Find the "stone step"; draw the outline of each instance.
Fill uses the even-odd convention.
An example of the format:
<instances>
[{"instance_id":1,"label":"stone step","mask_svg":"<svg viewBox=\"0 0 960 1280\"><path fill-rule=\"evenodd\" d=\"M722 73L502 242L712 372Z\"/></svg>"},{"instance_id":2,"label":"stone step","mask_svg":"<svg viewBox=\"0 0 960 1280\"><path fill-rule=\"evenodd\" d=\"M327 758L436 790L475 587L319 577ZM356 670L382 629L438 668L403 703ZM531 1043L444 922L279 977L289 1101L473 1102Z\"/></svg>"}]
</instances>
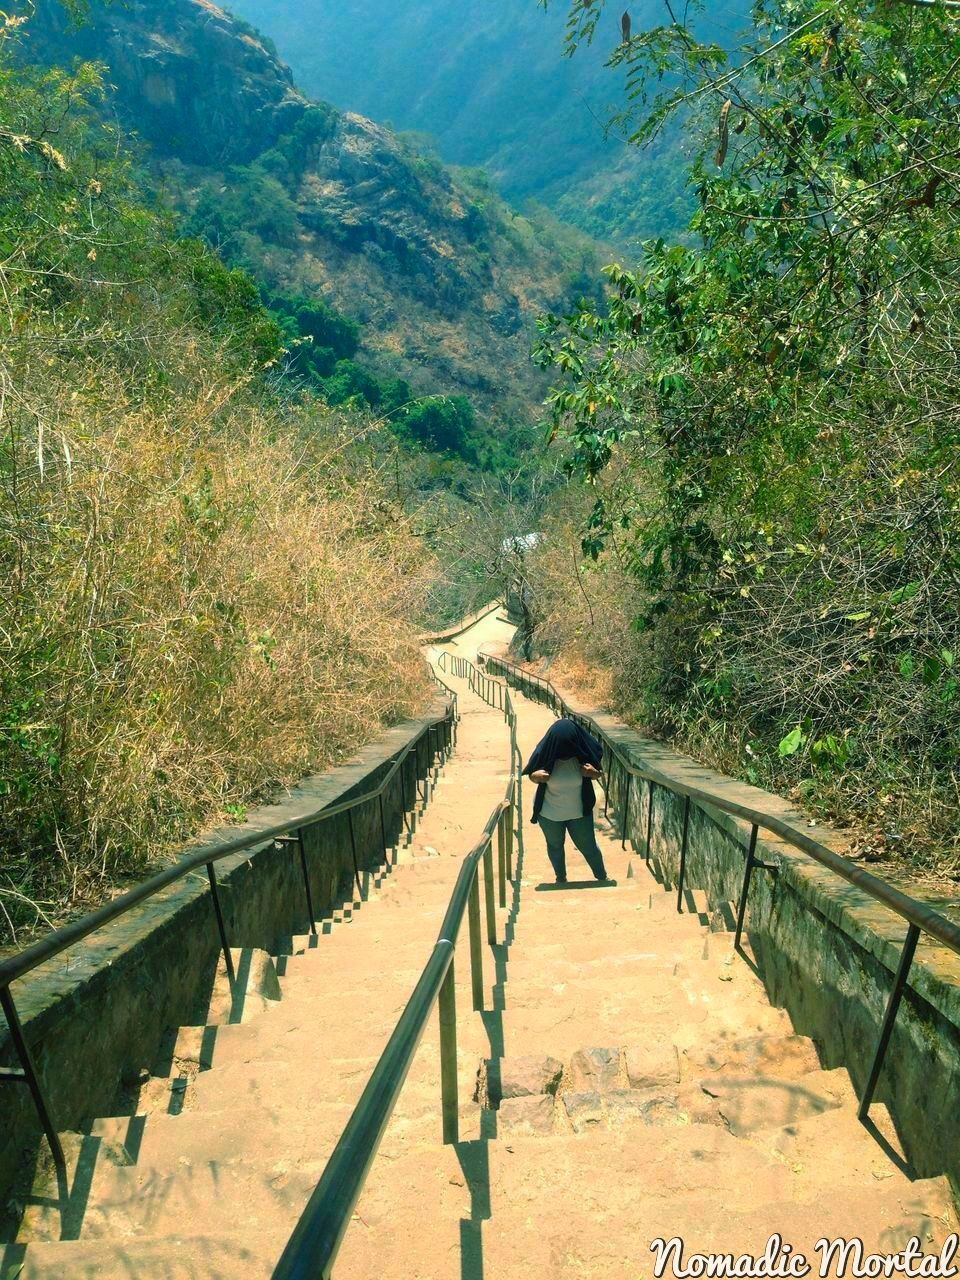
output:
<instances>
[{"instance_id":1,"label":"stone step","mask_svg":"<svg viewBox=\"0 0 960 1280\"><path fill-rule=\"evenodd\" d=\"M337 1276L457 1277L481 1244L487 1274L499 1276L567 1276L597 1269L625 1280L649 1264L649 1241L656 1236L684 1236L690 1249L758 1253L773 1227L812 1258L816 1238L859 1235L868 1249L892 1250L917 1233L931 1253L954 1224L945 1179L910 1182L853 1118L830 1115L765 1135L766 1149L714 1125L586 1131L574 1137L526 1137L516 1133L498 1141L390 1152L376 1159L338 1262ZM27 1275L149 1275L168 1248L168 1274L194 1278L223 1274L207 1266L245 1264L243 1276L268 1274L290 1229L316 1168L299 1177L286 1162L268 1159L258 1168L233 1159L203 1169L184 1159L175 1177L150 1168L118 1170L108 1211L87 1208L84 1243L31 1245L18 1255ZM222 1225L239 1214L257 1230L257 1251L232 1242L213 1261L207 1250L182 1242L174 1224L195 1195L213 1193L212 1214ZM820 1158L828 1148L838 1167L856 1170L856 1184L839 1183ZM104 1228L122 1241L109 1244L97 1241ZM477 1222L477 1231L461 1232L463 1222ZM822 1127L815 1143L811 1135L814 1123Z\"/></svg>"},{"instance_id":2,"label":"stone step","mask_svg":"<svg viewBox=\"0 0 960 1280\"><path fill-rule=\"evenodd\" d=\"M662 1090L675 1093L688 1085L708 1098L714 1082L736 1078L747 1082L751 1077L800 1088L812 1081L831 1086L842 1102L852 1102L854 1096L839 1073L822 1071L813 1041L794 1035L720 1038L707 1048L701 1041L685 1051L679 1048L673 1035L658 1036L649 1035L627 1045L583 1046L566 1060L543 1054L518 1057L511 1055L483 1060L478 1069L479 1095L485 1106L497 1107L500 1100L546 1093Z\"/></svg>"},{"instance_id":3,"label":"stone step","mask_svg":"<svg viewBox=\"0 0 960 1280\"><path fill-rule=\"evenodd\" d=\"M680 1015L698 1009L713 1014L726 1023L743 1013L768 1019L772 1025L786 1029L789 1023L786 1014L764 1003L763 987L744 963L697 955L692 959L633 959L621 975L616 957L611 957L604 971L603 963L591 966L589 972L579 975L558 965L555 977L548 962L539 977L528 976L525 980L508 963L505 987L507 1018L514 1021L520 1012L542 1010L545 1002L566 1010L583 995L584 1014L615 1007L637 1012L669 1009Z\"/></svg>"},{"instance_id":4,"label":"stone step","mask_svg":"<svg viewBox=\"0 0 960 1280\"><path fill-rule=\"evenodd\" d=\"M341 1136L364 1084L362 1080L351 1099L295 1104L285 1101L251 1107L248 1103L213 1112L187 1111L177 1116L166 1115L98 1121L88 1136L67 1135L70 1186L82 1192L71 1196L70 1229L107 1239L111 1234L137 1234L156 1225L154 1197L160 1179L168 1194L186 1197L190 1194L181 1184L246 1165L252 1168L264 1163L270 1170L322 1169ZM439 1084L434 1089L402 1097L381 1141L383 1159L397 1159L413 1148L438 1146L443 1138ZM18 1238L20 1242L59 1239L65 1223L56 1201L39 1189L24 1215ZM471 1100L473 1080L463 1079L459 1112L461 1140L477 1140L485 1127L481 1108ZM142 1216L138 1209L141 1193L146 1198ZM230 1222L222 1218L219 1228L226 1230Z\"/></svg>"},{"instance_id":5,"label":"stone step","mask_svg":"<svg viewBox=\"0 0 960 1280\"><path fill-rule=\"evenodd\" d=\"M0 1276L29 1280L202 1280L253 1280L270 1277L286 1242L287 1234L278 1228L255 1239L244 1233L217 1236L192 1234L187 1223L184 1232L164 1237L140 1238L133 1241L83 1240L0 1246Z\"/></svg>"},{"instance_id":6,"label":"stone step","mask_svg":"<svg viewBox=\"0 0 960 1280\"><path fill-rule=\"evenodd\" d=\"M64 1227L88 1240L136 1241L140 1237L177 1234L185 1228L196 1230L202 1217L203 1232L232 1234L242 1228L248 1241L272 1230L290 1231L323 1170L329 1152L309 1153L296 1162L265 1152L257 1159L218 1160L180 1156L172 1163L116 1166L99 1157L95 1138L87 1142L79 1177L81 1188L90 1177L95 1189L89 1198L72 1196L66 1224L50 1196L38 1197L38 1203L28 1204L18 1240L23 1243L58 1240Z\"/></svg>"},{"instance_id":7,"label":"stone step","mask_svg":"<svg viewBox=\"0 0 960 1280\"><path fill-rule=\"evenodd\" d=\"M281 1000L281 989L274 958L264 951L253 948L230 949L236 980L232 983L227 974L225 962L221 956L206 1016L207 1025L247 1022L263 1014Z\"/></svg>"},{"instance_id":8,"label":"stone step","mask_svg":"<svg viewBox=\"0 0 960 1280\"><path fill-rule=\"evenodd\" d=\"M845 1070L828 1071L818 1071L788 1079L762 1075L712 1075L699 1081L699 1099L691 1091L688 1095L692 1118L710 1120L717 1115L737 1137L762 1130L779 1129L844 1106L850 1112L856 1111L857 1099Z\"/></svg>"},{"instance_id":9,"label":"stone step","mask_svg":"<svg viewBox=\"0 0 960 1280\"><path fill-rule=\"evenodd\" d=\"M282 1001L270 1005L266 1016L273 1026L299 1025L305 1012L316 1015L321 1005L329 1010L329 1020L335 1023L368 1011L379 1018L385 1010L399 1016L435 946L435 938L393 957L389 967L389 984L384 983L384 956L370 955L363 964L315 956L313 964L300 967L285 976ZM469 991L471 980L469 946L463 938L454 957L454 974L458 990ZM496 970L495 959L487 949L483 965L485 982L489 988L495 978Z\"/></svg>"},{"instance_id":10,"label":"stone step","mask_svg":"<svg viewBox=\"0 0 960 1280\"><path fill-rule=\"evenodd\" d=\"M180 1028L174 1053L172 1071L177 1074L195 1075L197 1070L223 1066L232 1063L276 1059L281 1056L298 1063L305 1072L316 1061L379 1057L396 1024L395 1010L377 1011L357 1007L352 1018L338 1023L321 1020L321 1007L302 1006L300 1013L285 1020L279 1019L282 1004L275 1009L276 1020L270 1014L250 1024L209 1028ZM458 1037L461 1053L489 1050L489 1035L482 1016L471 1009L468 989L457 981ZM435 1015L418 1052L432 1053L438 1043ZM497 1014L488 1014L486 1019L496 1018Z\"/></svg>"},{"instance_id":11,"label":"stone step","mask_svg":"<svg viewBox=\"0 0 960 1280\"><path fill-rule=\"evenodd\" d=\"M294 1119L298 1113L308 1114L324 1106L345 1105L348 1112L359 1097L375 1067L377 1058L324 1059L314 1070L304 1071L301 1064L284 1059L243 1061L205 1071L171 1093L171 1108L133 1116L100 1117L88 1126L88 1133L124 1147L133 1155L147 1151L156 1134L214 1121L232 1128L239 1113L265 1112ZM406 1119L440 1114L439 1050L427 1044L418 1051L397 1104L395 1115ZM460 1053L458 1064L460 1098L466 1102L474 1098L477 1056L475 1044L473 1053Z\"/></svg>"},{"instance_id":12,"label":"stone step","mask_svg":"<svg viewBox=\"0 0 960 1280\"><path fill-rule=\"evenodd\" d=\"M631 993L620 995L614 989L603 994L594 990L592 1007L581 1000L582 993L571 987L570 991L560 991L549 1004L519 1009L511 1002L505 1011L503 1033L507 1053L514 1054L545 1052L565 1059L584 1044L640 1043L656 1037L684 1048L700 1039L731 1038L783 1034L793 1030L784 1012L765 1006L752 1007L748 1002L718 1004L690 999L682 1005L673 995L665 994L658 1000Z\"/></svg>"},{"instance_id":13,"label":"stone step","mask_svg":"<svg viewBox=\"0 0 960 1280\"><path fill-rule=\"evenodd\" d=\"M287 1058L261 1059L239 1062L203 1073L195 1079L184 1109L194 1116L259 1106L302 1108L315 1106L318 1101L352 1101L358 1098L378 1061L374 1056L334 1059L325 1056L307 1071L299 1061ZM417 1051L397 1104L402 1113L419 1114L425 1106L435 1106L440 1094L438 1045L425 1041ZM458 1066L461 1096L472 1096L477 1059L465 1052L459 1055Z\"/></svg>"},{"instance_id":14,"label":"stone step","mask_svg":"<svg viewBox=\"0 0 960 1280\"><path fill-rule=\"evenodd\" d=\"M570 1280L576 1276L601 1275L612 1280L632 1280L651 1271L650 1240L681 1235L689 1249L760 1253L774 1229L817 1263L813 1245L822 1236L862 1237L870 1248L890 1250L917 1233L932 1252L951 1228L943 1180L912 1182L896 1171L885 1181L835 1189L808 1167L798 1171L769 1152L760 1152L719 1126L685 1126L589 1131L573 1137L511 1137L494 1142L465 1144L455 1152L414 1152L398 1160L376 1161L338 1259L337 1280L400 1279L460 1280L463 1275Z\"/></svg>"},{"instance_id":15,"label":"stone step","mask_svg":"<svg viewBox=\"0 0 960 1280\"><path fill-rule=\"evenodd\" d=\"M535 1059L488 1061L480 1069L480 1098L488 1106L494 1107L499 1137L514 1132L534 1132L546 1135L568 1132L578 1133L591 1128L615 1129L630 1124L656 1125L723 1124L737 1137L767 1129L779 1129L842 1106L853 1113L857 1102L844 1071L822 1072L788 1078L760 1075L741 1076L715 1075L700 1080L684 1076L675 1050L654 1055L647 1044L637 1047L583 1048L566 1061L552 1088L526 1088L522 1065ZM555 1072L562 1060L550 1059Z\"/></svg>"},{"instance_id":16,"label":"stone step","mask_svg":"<svg viewBox=\"0 0 960 1280\"><path fill-rule=\"evenodd\" d=\"M821 1066L815 1043L810 1038L793 1034L787 1035L746 1037L726 1036L714 1041L688 1046L680 1055L680 1066L685 1077L709 1079L711 1075L738 1075L755 1074L793 1080L819 1071Z\"/></svg>"},{"instance_id":17,"label":"stone step","mask_svg":"<svg viewBox=\"0 0 960 1280\"><path fill-rule=\"evenodd\" d=\"M582 974L586 977L614 969L620 981L648 981L653 973L672 973L678 965L688 969L701 967L701 961L724 961L730 954L729 942L724 938L703 933L700 929L687 933L642 928L634 917L621 927L614 923L607 932L607 945L599 949L590 936L553 937L550 942L528 943L522 928L517 931L517 945L509 960L509 975L517 988L530 981L541 982L544 976L568 980Z\"/></svg>"},{"instance_id":18,"label":"stone step","mask_svg":"<svg viewBox=\"0 0 960 1280\"><path fill-rule=\"evenodd\" d=\"M875 1101L870 1110L870 1131L859 1120L855 1107L846 1100L843 1106L823 1114L799 1118L780 1128L763 1128L750 1133L740 1140L756 1147L766 1155L771 1154L796 1173L818 1178L828 1187L868 1187L903 1178L897 1163L907 1165L892 1117L884 1104ZM927 1186L939 1185L944 1196L949 1202L949 1188L945 1179L930 1179ZM948 1205L944 1212L948 1220L951 1216Z\"/></svg>"},{"instance_id":19,"label":"stone step","mask_svg":"<svg viewBox=\"0 0 960 1280\"><path fill-rule=\"evenodd\" d=\"M677 911L677 894L675 888L666 888L658 884L648 890L648 909L652 915L664 915L668 917L688 915L695 918L699 915L709 918L711 908L706 892L696 887L686 887L681 898L681 910Z\"/></svg>"},{"instance_id":20,"label":"stone step","mask_svg":"<svg viewBox=\"0 0 960 1280\"><path fill-rule=\"evenodd\" d=\"M652 905L650 909L652 917L668 916L672 913L695 920L700 928L714 934L731 934L736 930L737 904L727 901L707 902L705 894L695 907L688 900L687 894L684 895L682 912L676 912L676 897L670 894L666 906L660 906L661 901L651 895Z\"/></svg>"}]
</instances>

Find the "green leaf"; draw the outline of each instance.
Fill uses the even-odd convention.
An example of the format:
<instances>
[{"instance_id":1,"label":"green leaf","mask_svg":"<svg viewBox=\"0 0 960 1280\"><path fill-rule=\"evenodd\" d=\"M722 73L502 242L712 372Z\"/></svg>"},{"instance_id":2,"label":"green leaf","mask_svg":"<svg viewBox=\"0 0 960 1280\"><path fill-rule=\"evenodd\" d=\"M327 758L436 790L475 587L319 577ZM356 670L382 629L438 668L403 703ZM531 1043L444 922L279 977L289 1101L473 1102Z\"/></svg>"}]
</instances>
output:
<instances>
[{"instance_id":1,"label":"green leaf","mask_svg":"<svg viewBox=\"0 0 960 1280\"><path fill-rule=\"evenodd\" d=\"M896 605L910 599L918 593L922 585L920 582L911 582L890 592L888 597L891 603Z\"/></svg>"},{"instance_id":2,"label":"green leaf","mask_svg":"<svg viewBox=\"0 0 960 1280\"><path fill-rule=\"evenodd\" d=\"M936 657L930 656L925 659L923 666L922 676L924 684L931 686L936 683L940 676L942 669L940 662Z\"/></svg>"},{"instance_id":3,"label":"green leaf","mask_svg":"<svg viewBox=\"0 0 960 1280\"><path fill-rule=\"evenodd\" d=\"M783 758L794 755L798 751L805 741L805 737L799 724L785 736L781 740L778 745L778 749L779 755Z\"/></svg>"}]
</instances>

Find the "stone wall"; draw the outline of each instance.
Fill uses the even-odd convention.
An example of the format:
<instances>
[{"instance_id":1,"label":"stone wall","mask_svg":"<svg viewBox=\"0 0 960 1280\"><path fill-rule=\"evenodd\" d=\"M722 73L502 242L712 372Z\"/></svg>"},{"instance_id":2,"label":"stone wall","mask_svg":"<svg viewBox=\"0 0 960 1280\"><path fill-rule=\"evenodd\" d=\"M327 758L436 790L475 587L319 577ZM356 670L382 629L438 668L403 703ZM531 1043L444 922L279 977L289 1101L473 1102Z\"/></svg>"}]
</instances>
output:
<instances>
[{"instance_id":1,"label":"stone wall","mask_svg":"<svg viewBox=\"0 0 960 1280\"><path fill-rule=\"evenodd\" d=\"M445 629L425 632L420 634L419 641L421 645L438 644L444 643L464 633L489 614L500 610L504 607L502 602L498 600L487 603L480 609L463 617Z\"/></svg>"},{"instance_id":2,"label":"stone wall","mask_svg":"<svg viewBox=\"0 0 960 1280\"><path fill-rule=\"evenodd\" d=\"M107 1115L122 1084L153 1064L172 1027L204 1023L220 957L220 946L206 871L200 868L14 983L11 989L56 1125L66 1131L98 1115ZM302 829L314 909L319 918L353 897L354 867L348 815L317 820L317 811L375 790L400 752L417 743L383 795L383 816L388 842L395 843L415 797L417 782L428 774L449 713L446 701L438 701L425 718L402 723L359 752L354 762L304 780L278 804L259 807L244 826L218 830L201 847L212 849L251 830L270 828L289 819L291 830ZM230 947L254 947L278 953L292 934L309 929L303 874L296 846L269 842L215 864ZM30 1094L23 1085L0 1084L0 1217L17 1170L37 1152L40 1135ZM360 871L377 869L384 861L379 800L370 800L353 809L353 832ZM5 1021L0 1013L0 1065L18 1065Z\"/></svg>"},{"instance_id":3,"label":"stone wall","mask_svg":"<svg viewBox=\"0 0 960 1280\"><path fill-rule=\"evenodd\" d=\"M772 1003L787 1010L797 1031L816 1040L824 1068L846 1067L858 1093L865 1082L907 927L900 917L787 843L761 832L756 854L774 869L754 871L749 895L746 936ZM875 1099L888 1105L905 1152L920 1176L948 1173L957 1191L960 1183L960 955L922 937L899 1012ZM783 799L712 771L623 725L611 716L566 697L560 712L590 716L602 736L622 757L664 779L685 782L804 826L807 820ZM710 906L739 902L750 827L716 807L691 803L685 885L705 890ZM649 824L652 869L667 886L677 887L685 800L666 785L654 784L651 820L650 784L633 776L630 785L626 830L633 848L646 857ZM485 666L537 701L555 705L550 691L530 677L487 656ZM608 768L609 808L622 822L629 776L614 763ZM833 833L819 825L816 838L825 844L840 844Z\"/></svg>"}]
</instances>

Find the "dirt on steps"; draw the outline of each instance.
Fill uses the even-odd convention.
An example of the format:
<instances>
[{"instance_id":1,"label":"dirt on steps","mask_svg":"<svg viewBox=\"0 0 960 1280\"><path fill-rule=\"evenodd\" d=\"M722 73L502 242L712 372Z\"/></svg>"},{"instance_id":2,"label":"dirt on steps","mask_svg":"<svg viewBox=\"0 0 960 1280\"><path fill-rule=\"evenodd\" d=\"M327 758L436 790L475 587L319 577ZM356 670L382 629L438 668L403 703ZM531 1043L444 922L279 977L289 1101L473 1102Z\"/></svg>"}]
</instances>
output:
<instances>
[{"instance_id":1,"label":"dirt on steps","mask_svg":"<svg viewBox=\"0 0 960 1280\"><path fill-rule=\"evenodd\" d=\"M873 1108L873 1133L856 1121L854 1095L844 1071L822 1069L816 1047L768 1003L761 980L731 948L729 904L713 903L692 886L677 912L675 894L598 819L598 836L614 885L555 888L540 833L526 814L507 911L497 910L497 947L484 947L484 1013L473 1014L466 946L457 953L459 1144L439 1141L440 1054L435 1024L427 1030L350 1226L335 1273L338 1280L633 1280L652 1271L651 1239L682 1236L688 1250L759 1254L774 1230L818 1267L817 1239L858 1236L869 1250L892 1251L915 1233L928 1253L956 1226L943 1179L915 1180L898 1155L896 1134L882 1106ZM67 1213L38 1185L18 1244L0 1250L0 1278L194 1280L268 1277L431 951L459 866L506 785L507 736L502 717L450 676L461 697L460 746L398 863L371 885L370 899L346 906L312 935L292 937L276 965L280 999L264 964L254 1019L180 1030L132 1107L152 1114L105 1117L69 1139L73 1176ZM547 710L516 695L521 750L526 756L553 719ZM491 615L449 648L465 655L507 630ZM570 880L590 873L569 853Z\"/></svg>"}]
</instances>

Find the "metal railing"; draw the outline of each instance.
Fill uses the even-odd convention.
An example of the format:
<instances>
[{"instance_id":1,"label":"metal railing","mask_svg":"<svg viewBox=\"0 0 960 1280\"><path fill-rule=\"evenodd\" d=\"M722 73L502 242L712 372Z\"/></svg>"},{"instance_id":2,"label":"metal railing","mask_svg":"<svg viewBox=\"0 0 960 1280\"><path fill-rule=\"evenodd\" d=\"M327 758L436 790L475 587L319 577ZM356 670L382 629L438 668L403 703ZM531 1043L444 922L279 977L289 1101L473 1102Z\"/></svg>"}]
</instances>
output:
<instances>
[{"instance_id":1,"label":"metal railing","mask_svg":"<svg viewBox=\"0 0 960 1280\"><path fill-rule=\"evenodd\" d=\"M488 704L500 710L506 710L509 695L506 685L499 681L493 680L470 660L458 655L451 655L445 651L440 654L438 661L440 669L446 671L449 665L450 673L456 677L468 680L470 688Z\"/></svg>"},{"instance_id":2,"label":"metal railing","mask_svg":"<svg viewBox=\"0 0 960 1280\"><path fill-rule=\"evenodd\" d=\"M506 659L481 655L486 668L502 671L504 678L534 686L554 712L576 721L596 734L621 772L623 803L620 824L622 847L629 836L629 816L632 779L638 778L648 783L645 859L650 860L655 788L684 797L683 818L677 892L677 911L682 909L691 803L700 802L751 824L737 912L735 947L740 950L751 879L754 871L776 869L755 856L759 829L773 833L896 913L909 925L877 1040L871 1066L859 1102L858 1115L861 1120L868 1116L921 931L960 954L960 927L931 908L860 867L784 819L752 805L734 801L715 790L682 781L650 766L639 766L617 751L593 718L573 710L550 681Z\"/></svg>"},{"instance_id":3,"label":"metal railing","mask_svg":"<svg viewBox=\"0 0 960 1280\"><path fill-rule=\"evenodd\" d=\"M489 946L497 943L496 905L507 906L506 885L514 879L514 833L521 843L519 754L515 715L507 686L488 678L466 659L455 658L456 671L485 702L502 711L510 732L511 770L504 797L494 808L480 838L461 865L434 949L378 1062L273 1273L273 1280L328 1280L355 1207L434 1007L439 1006L442 1138L445 1143L457 1143L459 1136L459 1109L457 1067L457 1030L454 963L458 937L466 913L468 926L473 1011L484 1011L484 988L480 890L481 868L483 877L486 936ZM494 885L493 842L497 834L497 891Z\"/></svg>"},{"instance_id":4,"label":"metal railing","mask_svg":"<svg viewBox=\"0 0 960 1280\"><path fill-rule=\"evenodd\" d=\"M66 1176L66 1163L60 1139L10 990L11 984L171 885L202 868L207 872L212 910L231 987L236 979L218 888L215 864L223 859L272 841L297 846L311 933L317 933L303 837L303 829L341 814L348 814L352 861L356 886L362 895L352 812L359 807L377 800L384 860L389 847L384 809L384 794L412 753L426 740L430 754L427 775L435 760L442 764L456 742L456 693L448 689L453 699L445 715L432 721L400 752L378 786L360 796L298 816L295 823L287 821L256 830L190 854L96 910L48 934L16 955L0 960L0 1001L20 1067L0 1067L0 1084L22 1084L29 1088L43 1132L47 1139L62 1184ZM430 795L428 777L421 792L415 770L413 787L408 789L405 772L401 775L402 819L412 835L418 794L425 804Z\"/></svg>"}]
</instances>

